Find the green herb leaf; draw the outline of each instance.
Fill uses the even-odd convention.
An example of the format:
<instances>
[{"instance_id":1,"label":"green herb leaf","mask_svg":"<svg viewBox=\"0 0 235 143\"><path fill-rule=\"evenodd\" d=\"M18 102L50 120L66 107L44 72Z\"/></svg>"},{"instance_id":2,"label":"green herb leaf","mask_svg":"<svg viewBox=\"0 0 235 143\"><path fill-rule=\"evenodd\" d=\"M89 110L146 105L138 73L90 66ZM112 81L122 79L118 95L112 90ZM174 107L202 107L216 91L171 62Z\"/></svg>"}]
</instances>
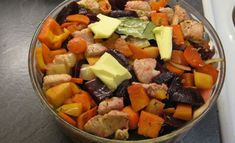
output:
<instances>
[{"instance_id":1,"label":"green herb leaf","mask_svg":"<svg viewBox=\"0 0 235 143\"><path fill-rule=\"evenodd\" d=\"M140 38L146 38L143 35L143 34L145 30L147 25L148 25L149 21L147 21L137 18L124 17L119 19L122 21L120 25L119 26L116 31L118 34L122 34L135 37Z\"/></svg>"},{"instance_id":2,"label":"green herb leaf","mask_svg":"<svg viewBox=\"0 0 235 143\"><path fill-rule=\"evenodd\" d=\"M153 32L152 32L155 27L156 27L154 23L150 22L149 22L146 27L144 32L143 33L143 37L149 40L155 40L155 37Z\"/></svg>"}]
</instances>

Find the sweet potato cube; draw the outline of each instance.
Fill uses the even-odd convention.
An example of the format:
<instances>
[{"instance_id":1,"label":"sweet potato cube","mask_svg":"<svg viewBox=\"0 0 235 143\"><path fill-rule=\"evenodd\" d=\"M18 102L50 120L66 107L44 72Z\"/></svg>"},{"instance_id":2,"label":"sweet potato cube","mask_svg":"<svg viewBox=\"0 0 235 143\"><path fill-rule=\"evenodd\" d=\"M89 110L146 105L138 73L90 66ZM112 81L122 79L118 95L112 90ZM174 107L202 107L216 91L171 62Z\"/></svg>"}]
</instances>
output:
<instances>
[{"instance_id":1,"label":"sweet potato cube","mask_svg":"<svg viewBox=\"0 0 235 143\"><path fill-rule=\"evenodd\" d=\"M179 119L188 121L192 119L192 107L191 105L183 104L178 104L176 108L175 113L174 112L173 117Z\"/></svg>"},{"instance_id":2,"label":"sweet potato cube","mask_svg":"<svg viewBox=\"0 0 235 143\"><path fill-rule=\"evenodd\" d=\"M158 136L160 130L163 123L164 123L164 119L163 119L157 115L143 111L141 111L140 117L138 125L139 129L138 127L138 134L148 137L154 138Z\"/></svg>"},{"instance_id":3,"label":"sweet potato cube","mask_svg":"<svg viewBox=\"0 0 235 143\"><path fill-rule=\"evenodd\" d=\"M138 84L135 84L128 87L128 89L129 96L131 103L131 105L134 111L136 111L136 112L142 109L148 105L150 101L149 97L147 95L145 90L142 86Z\"/></svg>"}]
</instances>

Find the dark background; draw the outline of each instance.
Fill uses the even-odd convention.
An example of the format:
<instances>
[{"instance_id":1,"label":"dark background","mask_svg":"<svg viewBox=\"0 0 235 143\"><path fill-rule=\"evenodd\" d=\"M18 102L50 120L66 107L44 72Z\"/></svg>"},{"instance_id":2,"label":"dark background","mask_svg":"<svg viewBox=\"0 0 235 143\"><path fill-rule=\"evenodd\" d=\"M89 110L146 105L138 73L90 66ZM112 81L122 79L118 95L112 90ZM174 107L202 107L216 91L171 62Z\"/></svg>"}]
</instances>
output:
<instances>
[{"instance_id":1,"label":"dark background","mask_svg":"<svg viewBox=\"0 0 235 143\"><path fill-rule=\"evenodd\" d=\"M28 61L27 57L30 43L34 32L39 23L55 6L59 4L63 0L0 0L0 142L3 143L70 143L71 141L66 137L62 133L56 125L53 118L41 104L34 92L29 78L28 69ZM186 136L180 143L220 143L219 124L217 114L217 109L215 106ZM201 0L185 0L202 13L202 9Z\"/></svg>"}]
</instances>

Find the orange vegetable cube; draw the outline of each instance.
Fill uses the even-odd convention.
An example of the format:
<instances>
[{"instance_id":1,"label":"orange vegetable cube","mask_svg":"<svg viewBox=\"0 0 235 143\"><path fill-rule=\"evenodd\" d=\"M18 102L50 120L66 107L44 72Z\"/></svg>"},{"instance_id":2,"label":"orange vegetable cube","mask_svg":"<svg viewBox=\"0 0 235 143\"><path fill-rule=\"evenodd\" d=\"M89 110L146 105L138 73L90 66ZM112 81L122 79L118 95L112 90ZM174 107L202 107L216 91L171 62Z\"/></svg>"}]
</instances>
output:
<instances>
[{"instance_id":1,"label":"orange vegetable cube","mask_svg":"<svg viewBox=\"0 0 235 143\"><path fill-rule=\"evenodd\" d=\"M144 88L140 85L139 84L136 84L129 86L128 89L129 96L133 110L136 111L138 111L142 109L148 105L150 101L149 97L148 97L146 92Z\"/></svg>"},{"instance_id":2,"label":"orange vegetable cube","mask_svg":"<svg viewBox=\"0 0 235 143\"><path fill-rule=\"evenodd\" d=\"M192 107L191 105L183 104L178 104L175 111L173 115L173 117L179 119L189 121L192 119Z\"/></svg>"},{"instance_id":3,"label":"orange vegetable cube","mask_svg":"<svg viewBox=\"0 0 235 143\"><path fill-rule=\"evenodd\" d=\"M141 111L141 112L138 125L139 129L138 127L138 134L148 137L154 138L158 136L160 130L163 123L164 123L164 119L163 119L157 115L143 111Z\"/></svg>"},{"instance_id":4,"label":"orange vegetable cube","mask_svg":"<svg viewBox=\"0 0 235 143\"><path fill-rule=\"evenodd\" d=\"M126 106L122 111L128 114L129 116L129 128L132 129L136 129L138 125L139 117L139 116L138 112L135 112L130 106Z\"/></svg>"},{"instance_id":5,"label":"orange vegetable cube","mask_svg":"<svg viewBox=\"0 0 235 143\"><path fill-rule=\"evenodd\" d=\"M97 115L97 106L83 113L77 118L78 128L83 130L84 128L84 126L87 122L89 120L96 115Z\"/></svg>"}]
</instances>

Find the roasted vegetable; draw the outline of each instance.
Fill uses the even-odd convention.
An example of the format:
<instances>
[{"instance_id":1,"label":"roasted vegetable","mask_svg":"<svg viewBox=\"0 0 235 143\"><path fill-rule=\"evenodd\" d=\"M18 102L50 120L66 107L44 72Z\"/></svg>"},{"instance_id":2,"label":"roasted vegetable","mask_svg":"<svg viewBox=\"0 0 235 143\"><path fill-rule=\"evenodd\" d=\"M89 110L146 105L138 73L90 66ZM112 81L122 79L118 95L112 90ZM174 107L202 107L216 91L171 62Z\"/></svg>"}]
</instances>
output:
<instances>
[{"instance_id":1,"label":"roasted vegetable","mask_svg":"<svg viewBox=\"0 0 235 143\"><path fill-rule=\"evenodd\" d=\"M138 127L138 134L149 137L154 138L158 136L160 130L163 123L164 123L164 119L163 119L157 115L152 114L144 111L141 111L141 112L138 125L139 129Z\"/></svg>"},{"instance_id":2,"label":"roasted vegetable","mask_svg":"<svg viewBox=\"0 0 235 143\"><path fill-rule=\"evenodd\" d=\"M152 79L152 82L154 82L158 84L163 84L161 83L169 84L176 75L174 73L168 72L162 72L162 73L156 76Z\"/></svg>"},{"instance_id":3,"label":"roasted vegetable","mask_svg":"<svg viewBox=\"0 0 235 143\"><path fill-rule=\"evenodd\" d=\"M113 56L122 66L127 67L129 65L128 60L124 55L117 51L112 49L109 49L107 52Z\"/></svg>"},{"instance_id":4,"label":"roasted vegetable","mask_svg":"<svg viewBox=\"0 0 235 143\"><path fill-rule=\"evenodd\" d=\"M91 95L96 102L97 104L101 102L104 99L108 97L112 96L112 91L107 88L108 87L104 85L100 80L96 78L96 79L91 80L85 83L85 86L87 90Z\"/></svg>"},{"instance_id":5,"label":"roasted vegetable","mask_svg":"<svg viewBox=\"0 0 235 143\"><path fill-rule=\"evenodd\" d=\"M204 104L204 101L198 90L193 88L180 88L171 95L170 95L169 99L175 102L184 103L189 104L193 106L200 106Z\"/></svg>"},{"instance_id":6,"label":"roasted vegetable","mask_svg":"<svg viewBox=\"0 0 235 143\"><path fill-rule=\"evenodd\" d=\"M134 111L138 111L142 109L148 105L150 101L150 100L146 93L144 88L140 85L139 84L135 84L128 87L128 89L129 96L131 103L131 107L132 107Z\"/></svg>"},{"instance_id":7,"label":"roasted vegetable","mask_svg":"<svg viewBox=\"0 0 235 143\"><path fill-rule=\"evenodd\" d=\"M178 104L176 108L175 112L173 116L175 118L188 121L192 119L192 107L191 105L183 104Z\"/></svg>"},{"instance_id":8,"label":"roasted vegetable","mask_svg":"<svg viewBox=\"0 0 235 143\"><path fill-rule=\"evenodd\" d=\"M70 3L60 11L56 18L56 20L59 24L63 24L61 23L65 22L67 16L68 16L72 14L77 14L79 11L79 5L74 1Z\"/></svg>"},{"instance_id":9,"label":"roasted vegetable","mask_svg":"<svg viewBox=\"0 0 235 143\"><path fill-rule=\"evenodd\" d=\"M134 11L128 11L118 10L114 10L109 13L107 14L111 17L116 17L114 18L125 17L138 17L137 13Z\"/></svg>"}]
</instances>

